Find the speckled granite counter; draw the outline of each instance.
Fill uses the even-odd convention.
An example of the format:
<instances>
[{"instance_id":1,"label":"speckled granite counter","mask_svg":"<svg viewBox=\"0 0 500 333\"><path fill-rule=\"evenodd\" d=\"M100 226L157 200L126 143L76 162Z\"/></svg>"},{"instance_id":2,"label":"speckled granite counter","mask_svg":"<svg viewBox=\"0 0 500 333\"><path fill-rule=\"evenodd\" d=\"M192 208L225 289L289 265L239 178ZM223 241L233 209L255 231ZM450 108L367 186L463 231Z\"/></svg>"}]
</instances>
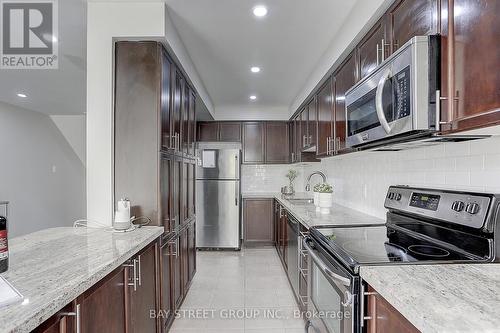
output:
<instances>
[{"instance_id":1,"label":"speckled granite counter","mask_svg":"<svg viewBox=\"0 0 500 333\"><path fill-rule=\"evenodd\" d=\"M20 291L25 298L24 302L0 308L0 332L29 332L131 257L163 233L163 227L144 227L128 233L114 233L93 229L67 227L47 229L24 236L9 240L10 260L9 270L2 275Z\"/></svg>"},{"instance_id":2,"label":"speckled granite counter","mask_svg":"<svg viewBox=\"0 0 500 333\"><path fill-rule=\"evenodd\" d=\"M360 273L362 278L390 303L417 328L423 332L500 332L500 264L452 264L448 265L405 265L362 267Z\"/></svg>"},{"instance_id":3,"label":"speckled granite counter","mask_svg":"<svg viewBox=\"0 0 500 333\"><path fill-rule=\"evenodd\" d=\"M314 205L297 205L282 197L281 193L273 192L253 192L242 194L243 199L248 198L275 198L296 218L306 227L309 228L318 225L339 225L362 224L384 224L386 221L337 204L334 204L330 210L330 214L322 214L316 211ZM312 196L305 193L297 193L293 198L303 198L310 197Z\"/></svg>"}]
</instances>

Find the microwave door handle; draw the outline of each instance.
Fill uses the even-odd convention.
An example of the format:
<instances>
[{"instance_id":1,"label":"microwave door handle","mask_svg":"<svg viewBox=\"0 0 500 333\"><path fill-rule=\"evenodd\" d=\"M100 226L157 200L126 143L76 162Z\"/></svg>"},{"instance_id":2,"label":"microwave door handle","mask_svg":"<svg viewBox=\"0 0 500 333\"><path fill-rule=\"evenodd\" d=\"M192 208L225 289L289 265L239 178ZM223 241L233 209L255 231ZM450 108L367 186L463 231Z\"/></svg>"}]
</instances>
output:
<instances>
[{"instance_id":1,"label":"microwave door handle","mask_svg":"<svg viewBox=\"0 0 500 333\"><path fill-rule=\"evenodd\" d=\"M331 271L321 259L315 254L313 250L307 243L307 239L304 239L302 244L310 257L321 270L329 277L333 280L339 281L345 286L349 287L351 284L351 280L348 278L342 276Z\"/></svg>"},{"instance_id":2,"label":"microwave door handle","mask_svg":"<svg viewBox=\"0 0 500 333\"><path fill-rule=\"evenodd\" d=\"M377 116L379 120L381 125L388 135L392 129L389 124L384 113L382 100L383 96L383 89L386 82L390 77L392 72L388 68L383 74L378 83L376 91L375 102Z\"/></svg>"}]
</instances>

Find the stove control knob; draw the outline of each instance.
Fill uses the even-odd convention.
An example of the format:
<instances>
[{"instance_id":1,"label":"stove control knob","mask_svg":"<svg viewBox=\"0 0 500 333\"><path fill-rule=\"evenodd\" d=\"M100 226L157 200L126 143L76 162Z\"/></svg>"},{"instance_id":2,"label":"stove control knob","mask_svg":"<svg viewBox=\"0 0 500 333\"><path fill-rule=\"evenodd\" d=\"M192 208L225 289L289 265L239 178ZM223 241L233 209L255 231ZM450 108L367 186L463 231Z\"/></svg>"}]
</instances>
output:
<instances>
[{"instance_id":1,"label":"stove control knob","mask_svg":"<svg viewBox=\"0 0 500 333\"><path fill-rule=\"evenodd\" d=\"M466 208L466 212L473 215L478 213L480 209L480 208L479 204L475 203L469 203Z\"/></svg>"},{"instance_id":2,"label":"stove control knob","mask_svg":"<svg viewBox=\"0 0 500 333\"><path fill-rule=\"evenodd\" d=\"M396 200L399 201L402 199L402 195L399 193L397 193L396 196Z\"/></svg>"},{"instance_id":3,"label":"stove control knob","mask_svg":"<svg viewBox=\"0 0 500 333\"><path fill-rule=\"evenodd\" d=\"M464 202L460 201L456 201L454 202L453 202L452 206L452 210L457 211L455 212L459 212L463 210L465 206Z\"/></svg>"}]
</instances>

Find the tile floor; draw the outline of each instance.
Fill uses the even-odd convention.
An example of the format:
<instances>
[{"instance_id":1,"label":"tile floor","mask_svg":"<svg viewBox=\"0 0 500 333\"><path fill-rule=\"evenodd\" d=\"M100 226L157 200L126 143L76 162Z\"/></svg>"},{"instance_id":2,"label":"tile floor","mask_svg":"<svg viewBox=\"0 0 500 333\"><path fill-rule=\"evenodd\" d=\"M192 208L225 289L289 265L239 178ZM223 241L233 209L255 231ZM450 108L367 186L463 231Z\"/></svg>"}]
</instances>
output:
<instances>
[{"instance_id":1,"label":"tile floor","mask_svg":"<svg viewBox=\"0 0 500 333\"><path fill-rule=\"evenodd\" d=\"M297 318L296 314L299 310L280 261L275 249L270 248L244 249L239 252L197 252L197 272L190 289L178 314L180 316L174 321L170 333L192 333L196 332L217 333L303 333L305 323L301 318Z\"/></svg>"}]
</instances>

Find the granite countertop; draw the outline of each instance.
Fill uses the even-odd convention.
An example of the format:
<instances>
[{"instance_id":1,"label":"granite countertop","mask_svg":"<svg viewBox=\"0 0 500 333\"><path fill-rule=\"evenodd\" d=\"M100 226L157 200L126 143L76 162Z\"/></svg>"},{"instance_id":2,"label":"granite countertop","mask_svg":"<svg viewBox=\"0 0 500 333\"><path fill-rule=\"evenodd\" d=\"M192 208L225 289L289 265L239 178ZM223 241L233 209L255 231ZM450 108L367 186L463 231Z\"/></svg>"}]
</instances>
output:
<instances>
[{"instance_id":1,"label":"granite countertop","mask_svg":"<svg viewBox=\"0 0 500 333\"><path fill-rule=\"evenodd\" d=\"M361 267L360 273L362 278L369 284L383 297L418 329L423 332L500 332L500 264L488 263L490 264L457 264L435 265L404 265Z\"/></svg>"},{"instance_id":2,"label":"granite countertop","mask_svg":"<svg viewBox=\"0 0 500 333\"><path fill-rule=\"evenodd\" d=\"M1 275L9 281L25 298L23 303L19 303L0 308L0 332L29 332L54 314L74 299L161 235L163 231L163 227L143 227L128 233L115 233L94 229L64 227L47 229L9 240L9 270Z\"/></svg>"},{"instance_id":3,"label":"granite countertop","mask_svg":"<svg viewBox=\"0 0 500 333\"><path fill-rule=\"evenodd\" d=\"M340 205L334 203L330 210L330 214L322 214L316 211L315 207L312 205L297 205L282 197L282 194L278 192L247 192L242 194L242 198L273 198L277 200L296 218L307 228L319 225L333 225L337 226L341 225L362 224L385 224L385 220L369 215L347 207ZM293 198L312 198L311 194L303 193L297 193Z\"/></svg>"}]
</instances>

